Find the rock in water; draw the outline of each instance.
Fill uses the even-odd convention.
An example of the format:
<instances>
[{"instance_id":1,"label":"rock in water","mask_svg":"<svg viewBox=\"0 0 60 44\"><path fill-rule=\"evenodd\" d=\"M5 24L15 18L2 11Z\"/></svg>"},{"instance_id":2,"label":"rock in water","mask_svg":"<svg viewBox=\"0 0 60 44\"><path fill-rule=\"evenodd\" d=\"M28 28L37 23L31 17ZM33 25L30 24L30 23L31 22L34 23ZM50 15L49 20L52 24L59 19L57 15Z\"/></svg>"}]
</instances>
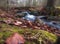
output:
<instances>
[{"instance_id":1,"label":"rock in water","mask_svg":"<svg viewBox=\"0 0 60 44\"><path fill-rule=\"evenodd\" d=\"M7 37L6 44L24 44L25 40L23 36L18 34L19 33L14 33L13 35L8 38Z\"/></svg>"}]
</instances>

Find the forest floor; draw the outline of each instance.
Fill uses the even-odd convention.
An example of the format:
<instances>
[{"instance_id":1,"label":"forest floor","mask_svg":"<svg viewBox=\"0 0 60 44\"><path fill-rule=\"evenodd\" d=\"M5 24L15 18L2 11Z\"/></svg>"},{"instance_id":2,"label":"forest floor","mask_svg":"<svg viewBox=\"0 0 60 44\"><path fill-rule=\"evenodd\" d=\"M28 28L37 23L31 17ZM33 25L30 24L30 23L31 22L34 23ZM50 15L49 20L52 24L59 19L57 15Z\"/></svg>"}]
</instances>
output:
<instances>
[{"instance_id":1,"label":"forest floor","mask_svg":"<svg viewBox=\"0 0 60 44\"><path fill-rule=\"evenodd\" d=\"M18 33L24 36L26 41L24 44L40 44L41 43L41 44L49 44L49 41L51 44L54 44L58 38L57 36L60 35L60 34L56 34L53 30L50 29L49 30L47 30L48 28L45 29L33 28L34 27L31 28L26 26L24 27L24 25L21 26L19 25L19 26L18 25L15 25L14 21L15 22L16 20L19 20L20 21L19 18L15 18L14 15L12 15L13 13L10 12L10 14L7 13L5 11L2 11L0 10L1 12L0 12L0 44L5 44L5 42L7 38L10 37L13 33ZM30 37L35 37L34 39L36 39L36 41L33 40L32 38L32 41L30 41L31 38ZM13 21L11 23L14 23L14 24L10 24L10 21ZM57 31L57 33L60 32L60 31ZM9 22L7 22L9 20ZM42 28L44 28L43 26ZM27 34L29 34L27 35ZM46 41L46 40L48 40ZM39 41L37 42L37 41ZM52 32L51 31L52 31ZM29 38L29 39L28 38ZM27 39L28 39L28 40ZM43 43L42 43L43 42Z\"/></svg>"}]
</instances>

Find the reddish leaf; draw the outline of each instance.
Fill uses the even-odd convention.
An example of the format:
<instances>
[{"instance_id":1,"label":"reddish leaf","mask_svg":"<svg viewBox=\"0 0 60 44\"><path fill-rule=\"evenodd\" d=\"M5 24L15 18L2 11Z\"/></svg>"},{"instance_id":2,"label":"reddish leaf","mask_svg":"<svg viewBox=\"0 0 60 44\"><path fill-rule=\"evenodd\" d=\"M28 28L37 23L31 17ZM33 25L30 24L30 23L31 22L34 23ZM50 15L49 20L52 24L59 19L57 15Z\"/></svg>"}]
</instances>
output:
<instances>
[{"instance_id":1,"label":"reddish leaf","mask_svg":"<svg viewBox=\"0 0 60 44\"><path fill-rule=\"evenodd\" d=\"M20 43L24 44L25 41L22 35L17 34L19 33L14 33L11 37L7 38L6 43L7 44L22 44Z\"/></svg>"}]
</instances>

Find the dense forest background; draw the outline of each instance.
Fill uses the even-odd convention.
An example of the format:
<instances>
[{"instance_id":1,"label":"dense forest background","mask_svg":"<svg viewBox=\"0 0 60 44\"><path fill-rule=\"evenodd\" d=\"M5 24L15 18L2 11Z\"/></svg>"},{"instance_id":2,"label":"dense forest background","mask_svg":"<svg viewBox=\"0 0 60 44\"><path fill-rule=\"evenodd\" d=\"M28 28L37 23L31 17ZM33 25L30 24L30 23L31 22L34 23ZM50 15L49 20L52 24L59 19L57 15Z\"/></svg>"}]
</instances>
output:
<instances>
[{"instance_id":1,"label":"dense forest background","mask_svg":"<svg viewBox=\"0 0 60 44\"><path fill-rule=\"evenodd\" d=\"M32 7L33 6L37 7L40 6L38 7L42 6L46 6L49 0L0 0L0 7L8 7L6 6L11 7L30 7L28 6ZM60 6L60 0L54 0L54 6Z\"/></svg>"}]
</instances>

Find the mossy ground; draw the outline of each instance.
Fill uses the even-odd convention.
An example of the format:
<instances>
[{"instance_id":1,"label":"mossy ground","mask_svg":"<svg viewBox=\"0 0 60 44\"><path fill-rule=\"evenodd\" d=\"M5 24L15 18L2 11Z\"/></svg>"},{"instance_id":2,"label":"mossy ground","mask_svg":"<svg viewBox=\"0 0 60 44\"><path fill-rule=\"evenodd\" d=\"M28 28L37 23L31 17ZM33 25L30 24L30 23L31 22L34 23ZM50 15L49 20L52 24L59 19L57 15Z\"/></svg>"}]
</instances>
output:
<instances>
[{"instance_id":1,"label":"mossy ground","mask_svg":"<svg viewBox=\"0 0 60 44\"><path fill-rule=\"evenodd\" d=\"M13 26L3 23L1 23L0 26L1 26L0 29L0 44L4 44L5 40L11 35L15 32L17 32L23 35L24 35L25 32L30 32L33 37L36 33L42 33L41 36L42 36L40 40L40 36L38 40L38 41L43 40L41 41L45 40L42 38L47 38L52 41L55 42L57 38L56 35L53 34L43 30L37 30L39 29L34 30L33 28L33 30L28 28L21 28L17 26ZM26 40L26 44L32 44L30 43L35 44L34 42L28 42L30 41L27 42Z\"/></svg>"},{"instance_id":2,"label":"mossy ground","mask_svg":"<svg viewBox=\"0 0 60 44\"><path fill-rule=\"evenodd\" d=\"M31 33L31 36L35 36L38 32L39 33L39 37L36 39L40 42L41 41L44 41L44 39L48 39L54 43L55 41L56 43L57 36L53 34L43 30L34 29L26 28L22 28L18 26L13 25L9 25L5 23L0 23L0 44L4 44L5 40L11 35L16 32L20 34L25 35L24 33L28 32ZM24 44L37 44L35 42L26 40L26 43ZM3 20L7 18L5 18L0 18L0 20Z\"/></svg>"}]
</instances>

